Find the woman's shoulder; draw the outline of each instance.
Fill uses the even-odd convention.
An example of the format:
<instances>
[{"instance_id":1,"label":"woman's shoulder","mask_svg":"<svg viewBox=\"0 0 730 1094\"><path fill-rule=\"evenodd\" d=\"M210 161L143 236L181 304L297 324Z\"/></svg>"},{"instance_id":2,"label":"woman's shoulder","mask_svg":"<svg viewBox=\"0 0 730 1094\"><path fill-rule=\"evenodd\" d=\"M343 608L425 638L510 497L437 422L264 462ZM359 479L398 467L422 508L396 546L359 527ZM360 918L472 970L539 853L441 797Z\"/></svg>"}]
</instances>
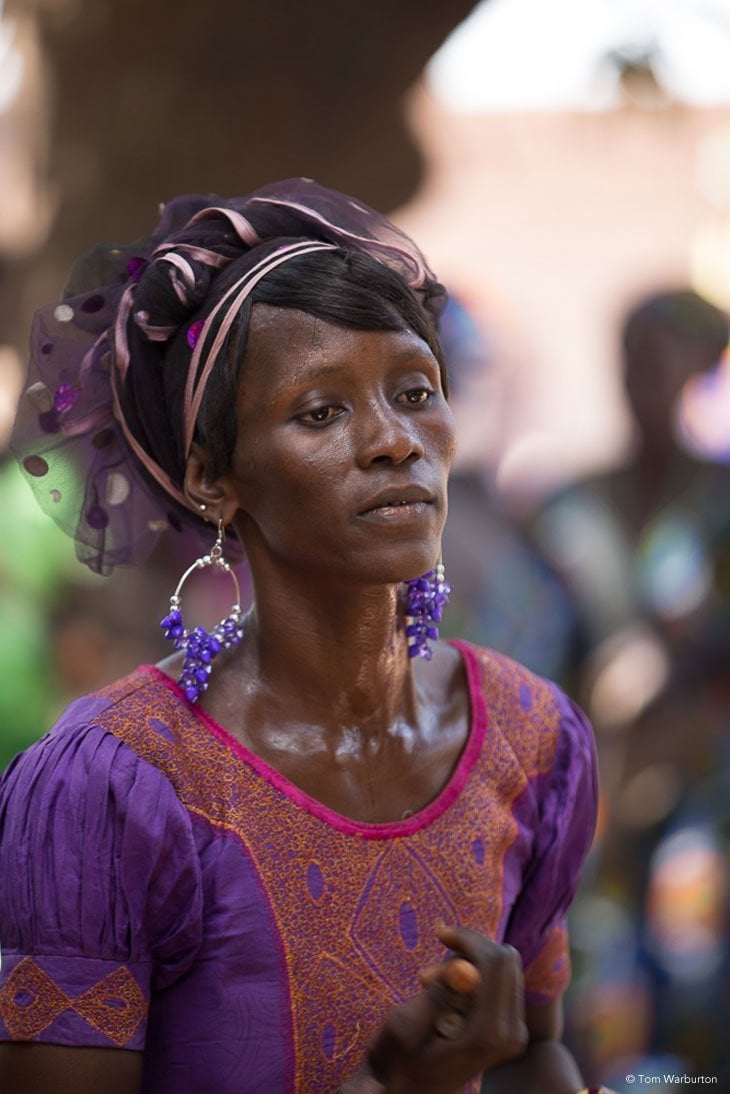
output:
<instances>
[{"instance_id":1,"label":"woman's shoulder","mask_svg":"<svg viewBox=\"0 0 730 1094\"><path fill-rule=\"evenodd\" d=\"M460 639L452 639L449 644L457 649L461 655L470 689L478 689L493 707L497 705L502 709L515 708L524 715L534 715L534 711L565 705L569 700L558 684L534 671L505 653Z\"/></svg>"},{"instance_id":2,"label":"woman's shoulder","mask_svg":"<svg viewBox=\"0 0 730 1094\"><path fill-rule=\"evenodd\" d=\"M488 726L487 743L494 745L495 737L514 754L528 773L548 773L559 760L561 766L572 759L594 766L594 741L592 728L584 712L555 682L539 675L507 655L495 650L456 640L452 643L462 652L473 703L477 696L484 702Z\"/></svg>"},{"instance_id":3,"label":"woman's shoulder","mask_svg":"<svg viewBox=\"0 0 730 1094\"><path fill-rule=\"evenodd\" d=\"M200 864L191 821L168 779L112 732L105 722L112 712L122 712L147 690L149 710L157 710L146 675L136 673L70 705L50 732L14 759L0 780L0 875L18 883L0 888L0 937L4 951L0 993L16 992L25 975L54 981L66 1002L102 989L109 976L124 977L135 999L141 1023L150 981L164 985L185 971L199 944L201 916ZM49 1023L55 1036L63 1026L63 1037L76 1037L79 1012L67 1013L58 1026ZM143 1037L136 1035L130 1047L142 1047ZM104 1019L104 1030L114 1028L115 1022Z\"/></svg>"},{"instance_id":4,"label":"woman's shoulder","mask_svg":"<svg viewBox=\"0 0 730 1094\"><path fill-rule=\"evenodd\" d=\"M86 785L133 782L141 759L114 729L115 725L131 722L146 723L174 705L175 700L153 669L144 666L121 679L71 702L53 726L39 739L14 758L0 777L0 787L16 792L42 782L62 786L70 780L77 783L83 772Z\"/></svg>"}]
</instances>

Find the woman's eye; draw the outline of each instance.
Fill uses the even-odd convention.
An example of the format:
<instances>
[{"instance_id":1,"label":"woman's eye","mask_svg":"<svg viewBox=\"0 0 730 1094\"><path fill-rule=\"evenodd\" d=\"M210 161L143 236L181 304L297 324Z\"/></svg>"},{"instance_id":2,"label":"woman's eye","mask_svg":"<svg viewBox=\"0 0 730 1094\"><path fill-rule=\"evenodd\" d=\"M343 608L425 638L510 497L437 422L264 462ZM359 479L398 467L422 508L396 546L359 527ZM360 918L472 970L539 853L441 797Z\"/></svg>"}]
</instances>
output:
<instances>
[{"instance_id":1,"label":"woman's eye","mask_svg":"<svg viewBox=\"0 0 730 1094\"><path fill-rule=\"evenodd\" d=\"M412 405L422 404L428 401L433 394L432 390L428 388L414 388L405 392L402 397L406 402Z\"/></svg>"},{"instance_id":2,"label":"woman's eye","mask_svg":"<svg viewBox=\"0 0 730 1094\"><path fill-rule=\"evenodd\" d=\"M324 424L335 418L340 413L340 408L333 406L321 406L308 411L299 416L299 420L308 424Z\"/></svg>"}]
</instances>

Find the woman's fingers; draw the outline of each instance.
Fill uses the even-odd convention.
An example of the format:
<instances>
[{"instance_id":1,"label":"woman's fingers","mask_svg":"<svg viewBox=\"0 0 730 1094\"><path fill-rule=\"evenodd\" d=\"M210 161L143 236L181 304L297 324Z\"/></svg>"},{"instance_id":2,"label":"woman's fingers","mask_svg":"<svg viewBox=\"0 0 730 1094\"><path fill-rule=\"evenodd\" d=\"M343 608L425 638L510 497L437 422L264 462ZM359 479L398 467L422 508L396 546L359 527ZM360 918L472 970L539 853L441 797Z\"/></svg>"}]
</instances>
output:
<instances>
[{"instance_id":1,"label":"woman's fingers","mask_svg":"<svg viewBox=\"0 0 730 1094\"><path fill-rule=\"evenodd\" d=\"M437 929L437 936L446 946L457 954L465 957L473 963L478 965L481 959L488 953L512 948L498 944L486 936L467 928L455 927L443 925Z\"/></svg>"},{"instance_id":2,"label":"woman's fingers","mask_svg":"<svg viewBox=\"0 0 730 1094\"><path fill-rule=\"evenodd\" d=\"M466 1016L473 1002L473 995L481 984L481 973L471 962L456 956L436 966L432 966L421 971L419 978L421 984L426 990L430 999L434 1005L433 1030L438 1036L451 1040L455 1040L462 1036L466 1028Z\"/></svg>"},{"instance_id":3,"label":"woman's fingers","mask_svg":"<svg viewBox=\"0 0 730 1094\"><path fill-rule=\"evenodd\" d=\"M438 932L438 938L458 956L445 964L444 969L456 964L455 976L458 985L461 977L471 977L474 986L466 997L471 1002L467 1008L454 1007L461 1011L465 1034L467 1029L473 1033L475 1039L489 1055L496 1059L508 1059L521 1054L527 1044L528 1036L524 1012L524 980L521 956L513 947L496 943L487 937L465 928L443 927ZM456 1028L457 1022L448 1023L449 1031ZM471 966L476 976L465 971Z\"/></svg>"},{"instance_id":4,"label":"woman's fingers","mask_svg":"<svg viewBox=\"0 0 730 1094\"><path fill-rule=\"evenodd\" d=\"M451 949L452 955L438 965L423 969L419 975L422 991L390 1012L369 1054L370 1067L378 1080L392 1085L392 1090L402 1090L451 1089L448 1083L460 1085L470 1077L521 1055L526 1046L528 1037L525 1020L522 966L520 955L511 947L500 945L476 932L460 928L443 928L437 933L442 942Z\"/></svg>"},{"instance_id":5,"label":"woman's fingers","mask_svg":"<svg viewBox=\"0 0 730 1094\"><path fill-rule=\"evenodd\" d=\"M431 966L420 971L418 975L419 981L422 987L427 988L433 984L440 981L457 993L466 994L473 992L481 982L481 975L476 967L470 962L462 958L453 958L438 965Z\"/></svg>"},{"instance_id":6,"label":"woman's fingers","mask_svg":"<svg viewBox=\"0 0 730 1094\"><path fill-rule=\"evenodd\" d=\"M368 1055L368 1061L373 1074L382 1082L393 1068L397 1069L404 1059L416 1057L433 1032L434 1004L429 992L422 992L405 1001L390 1011Z\"/></svg>"},{"instance_id":7,"label":"woman's fingers","mask_svg":"<svg viewBox=\"0 0 730 1094\"><path fill-rule=\"evenodd\" d=\"M482 978L478 969L470 962L462 958L455 958L446 962L443 973L444 981L453 990L461 995L472 994L481 983Z\"/></svg>"}]
</instances>

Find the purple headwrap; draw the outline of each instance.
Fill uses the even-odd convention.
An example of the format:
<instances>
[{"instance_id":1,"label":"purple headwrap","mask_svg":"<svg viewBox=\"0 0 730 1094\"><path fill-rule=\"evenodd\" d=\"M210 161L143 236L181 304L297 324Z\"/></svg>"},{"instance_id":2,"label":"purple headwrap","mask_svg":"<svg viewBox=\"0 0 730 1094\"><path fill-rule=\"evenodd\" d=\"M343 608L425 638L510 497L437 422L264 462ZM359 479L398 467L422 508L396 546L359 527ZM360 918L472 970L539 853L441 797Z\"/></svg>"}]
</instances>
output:
<instances>
[{"instance_id":1,"label":"purple headwrap","mask_svg":"<svg viewBox=\"0 0 730 1094\"><path fill-rule=\"evenodd\" d=\"M267 185L245 197L190 196L175 198L163 208L160 221L151 236L126 246L101 245L74 266L62 302L38 310L32 327L29 375L21 398L10 445L42 508L77 542L77 556L95 572L109 574L116 565L144 562L162 530L200 524L200 516L183 492L184 471L206 387L229 332L253 286L273 268L294 257L336 247L363 252L399 273L436 317L445 297L416 245L382 215L347 196L302 178ZM182 402L170 400L168 369L186 369Z\"/></svg>"}]
</instances>

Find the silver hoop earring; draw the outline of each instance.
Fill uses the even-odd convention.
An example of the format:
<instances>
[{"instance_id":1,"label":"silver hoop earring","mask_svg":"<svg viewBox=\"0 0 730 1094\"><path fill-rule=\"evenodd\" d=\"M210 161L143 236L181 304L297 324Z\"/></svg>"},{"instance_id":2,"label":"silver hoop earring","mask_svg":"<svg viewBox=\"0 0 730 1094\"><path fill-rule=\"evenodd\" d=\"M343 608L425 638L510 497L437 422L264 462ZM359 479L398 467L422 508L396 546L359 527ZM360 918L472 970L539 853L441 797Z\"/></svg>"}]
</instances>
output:
<instances>
[{"instance_id":1,"label":"silver hoop earring","mask_svg":"<svg viewBox=\"0 0 730 1094\"><path fill-rule=\"evenodd\" d=\"M159 624L176 650L184 649L186 653L182 671L178 682L190 703L195 703L208 686L213 661L221 649L236 646L243 638L242 615L240 590L236 574L223 555L224 523L219 517L217 538L209 554L199 557L183 574L170 600L170 611ZM213 566L230 575L235 587L235 602L228 616L221 620L210 633L200 625L189 631L184 624L181 603L181 591L185 582L193 571Z\"/></svg>"}]
</instances>

